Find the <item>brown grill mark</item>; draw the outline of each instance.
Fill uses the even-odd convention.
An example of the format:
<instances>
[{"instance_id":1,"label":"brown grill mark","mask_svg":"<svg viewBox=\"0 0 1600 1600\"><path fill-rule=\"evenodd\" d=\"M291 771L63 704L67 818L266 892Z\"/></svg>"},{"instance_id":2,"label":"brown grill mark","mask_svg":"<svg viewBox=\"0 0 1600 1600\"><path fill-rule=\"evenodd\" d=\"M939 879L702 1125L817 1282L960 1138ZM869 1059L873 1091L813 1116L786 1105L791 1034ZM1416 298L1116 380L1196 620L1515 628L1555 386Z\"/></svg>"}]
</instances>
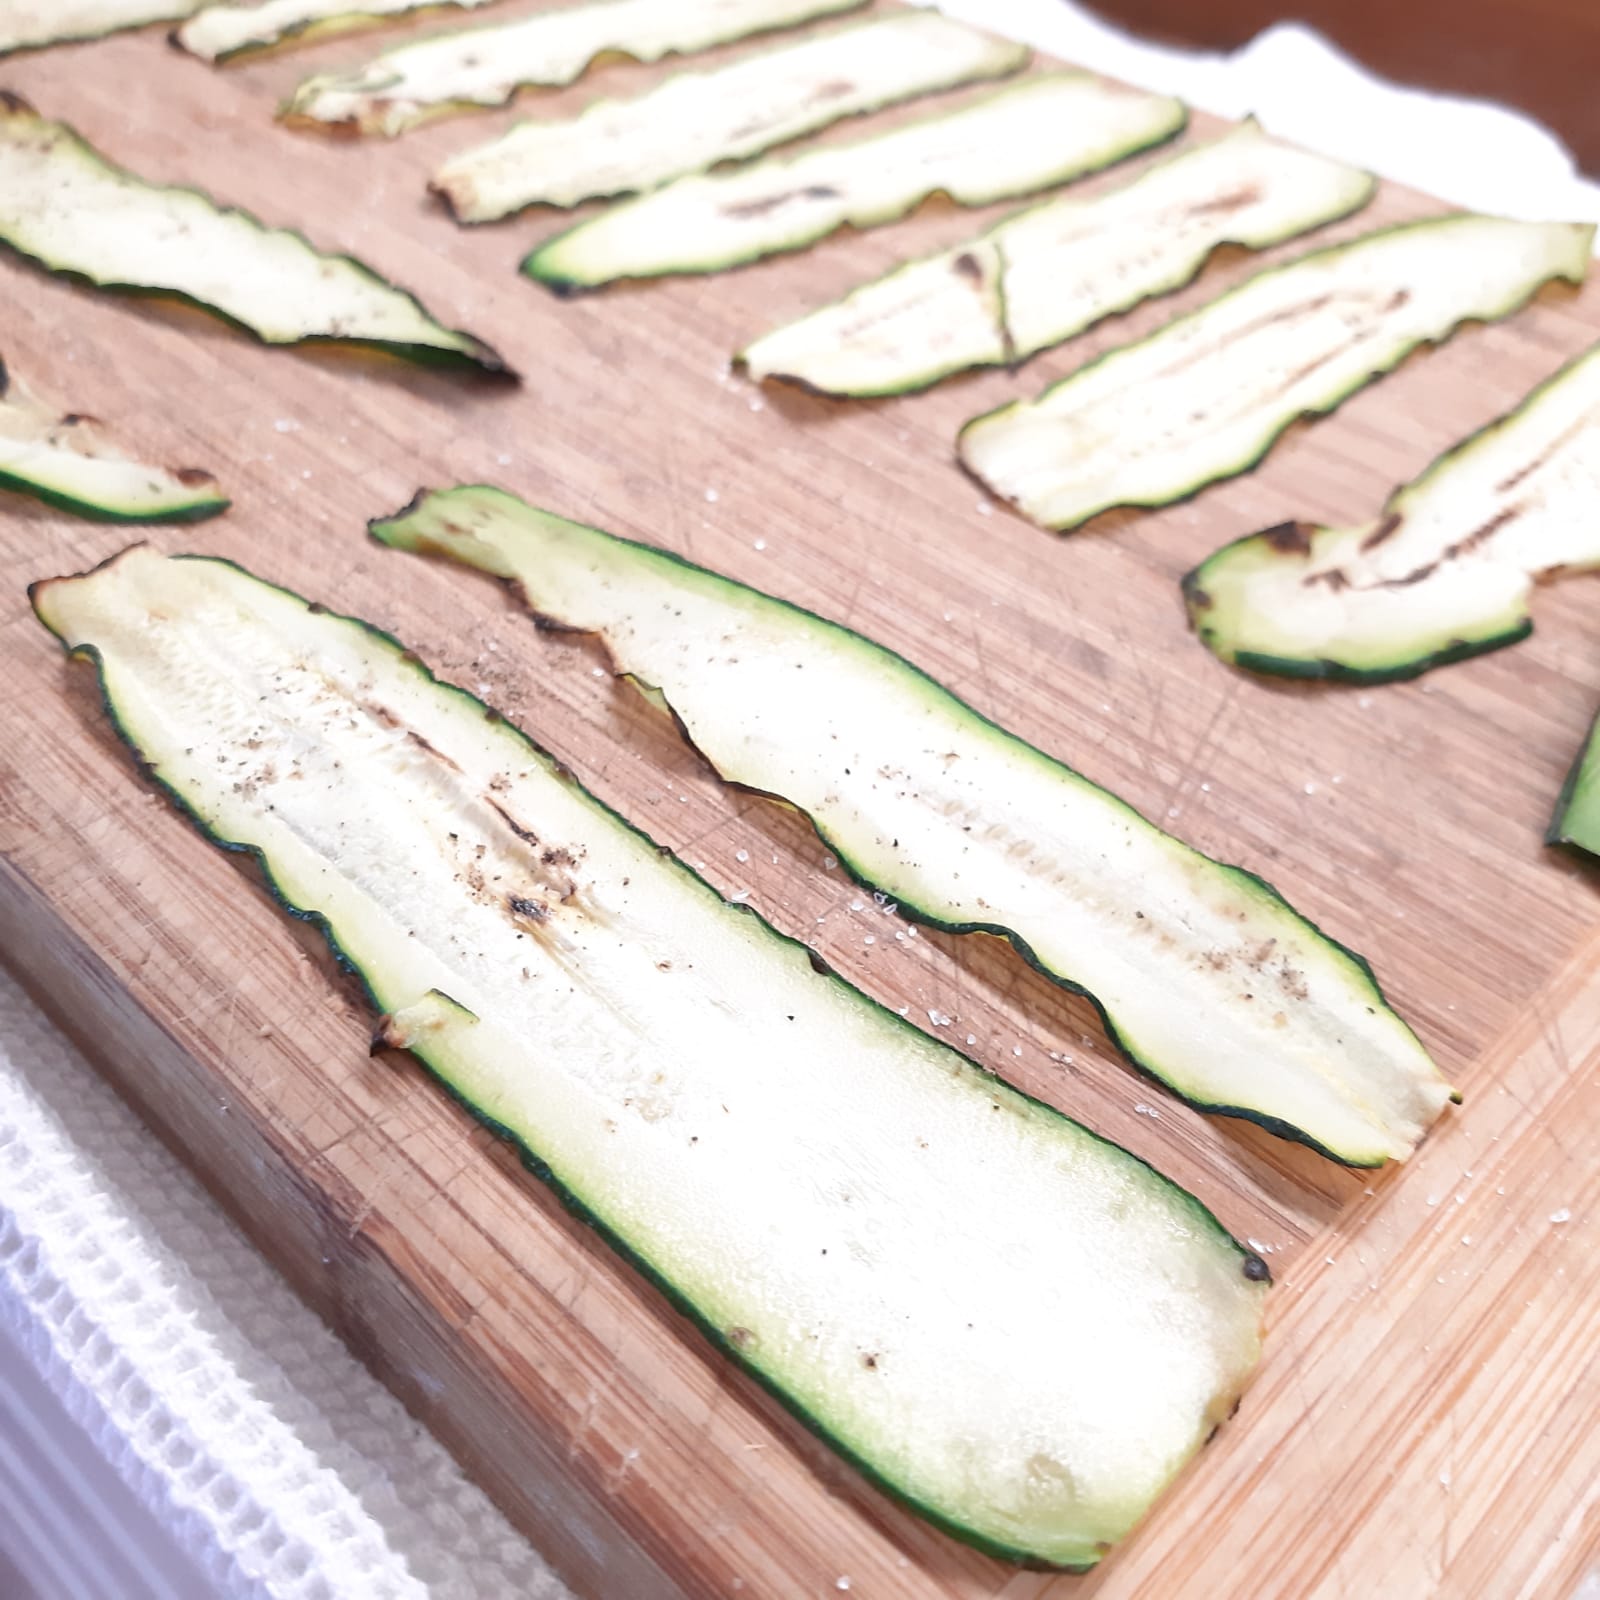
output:
<instances>
[{"instance_id":1,"label":"brown grill mark","mask_svg":"<svg viewBox=\"0 0 1600 1600\"><path fill-rule=\"evenodd\" d=\"M1589 424L1590 420L1586 415L1577 419L1554 440L1547 449L1495 487L1498 493L1506 493L1513 489L1544 465Z\"/></svg>"},{"instance_id":2,"label":"brown grill mark","mask_svg":"<svg viewBox=\"0 0 1600 1600\"><path fill-rule=\"evenodd\" d=\"M968 251L963 251L955 257L952 266L956 274L975 284L981 284L983 277L983 268L977 257Z\"/></svg>"},{"instance_id":3,"label":"brown grill mark","mask_svg":"<svg viewBox=\"0 0 1600 1600\"><path fill-rule=\"evenodd\" d=\"M1262 531L1260 536L1275 552L1287 555L1308 555L1311 549L1311 530L1309 525L1298 521L1287 521Z\"/></svg>"},{"instance_id":4,"label":"brown grill mark","mask_svg":"<svg viewBox=\"0 0 1600 1600\"><path fill-rule=\"evenodd\" d=\"M454 771L458 772L462 770L458 763L441 751L422 735L413 729L407 728L405 734L407 739L437 761Z\"/></svg>"},{"instance_id":5,"label":"brown grill mark","mask_svg":"<svg viewBox=\"0 0 1600 1600\"><path fill-rule=\"evenodd\" d=\"M1236 190L1192 205L1187 209L1187 216L1201 216L1236 211L1256 202L1261 198L1259 186L1249 185Z\"/></svg>"},{"instance_id":6,"label":"brown grill mark","mask_svg":"<svg viewBox=\"0 0 1600 1600\"><path fill-rule=\"evenodd\" d=\"M728 206L723 207L723 215L729 218L739 220L765 215L797 199L826 199L838 197L839 191L831 186L814 185Z\"/></svg>"},{"instance_id":7,"label":"brown grill mark","mask_svg":"<svg viewBox=\"0 0 1600 1600\"><path fill-rule=\"evenodd\" d=\"M1391 512L1385 516L1363 540L1360 545L1361 552L1365 553L1375 549L1390 538L1404 526L1404 518L1399 512Z\"/></svg>"},{"instance_id":8,"label":"brown grill mark","mask_svg":"<svg viewBox=\"0 0 1600 1600\"><path fill-rule=\"evenodd\" d=\"M1454 559L1469 552L1489 540L1503 527L1520 515L1524 508L1520 505L1505 508L1471 533L1464 536L1447 547L1443 554L1443 559Z\"/></svg>"},{"instance_id":9,"label":"brown grill mark","mask_svg":"<svg viewBox=\"0 0 1600 1600\"><path fill-rule=\"evenodd\" d=\"M537 847L539 840L532 830L524 826L491 796L485 795L483 799L485 804L497 814L514 835L531 846Z\"/></svg>"}]
</instances>

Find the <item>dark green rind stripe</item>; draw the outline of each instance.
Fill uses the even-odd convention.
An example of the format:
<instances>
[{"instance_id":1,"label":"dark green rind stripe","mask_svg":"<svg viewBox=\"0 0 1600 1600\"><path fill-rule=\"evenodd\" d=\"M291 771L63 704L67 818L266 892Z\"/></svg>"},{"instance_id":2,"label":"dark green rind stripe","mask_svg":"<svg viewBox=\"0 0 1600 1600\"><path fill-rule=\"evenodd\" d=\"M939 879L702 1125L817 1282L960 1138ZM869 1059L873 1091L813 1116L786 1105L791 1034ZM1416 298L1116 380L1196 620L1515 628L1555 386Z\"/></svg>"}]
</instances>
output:
<instances>
[{"instance_id":1,"label":"dark green rind stripe","mask_svg":"<svg viewBox=\"0 0 1600 1600\"><path fill-rule=\"evenodd\" d=\"M982 1552L1019 1564L1083 1573L1098 1563L1099 1555L1079 1563L1044 1563L1034 1552L1000 1542L962 1522L959 1513L906 1493L817 1416L804 1408L746 1349L738 1348L658 1266L631 1246L558 1177L533 1147L511 1128L485 1113L451 1081L446 1068L421 1046L407 1049L442 1087L480 1123L515 1147L525 1168L551 1190L569 1212L594 1231L684 1313L719 1350L750 1374L810 1431L861 1472L866 1479L934 1525ZM528 734L463 688L440 679L393 635L367 622L308 602L294 591L261 578L226 558L185 554L175 558L231 567L247 579L367 634L418 675L427 686L458 697L497 725L551 773L574 787L596 808L600 820L630 833L657 853L664 871L677 870L721 908L730 905L702 876L590 791ZM375 1012L382 1015L393 1009L379 992L376 979L352 959L326 915L301 908L284 892L263 849L222 836L144 754L111 694L101 653L92 645L80 645L67 653L94 666L106 716L144 775L209 842L226 851L250 858L259 869L271 897L288 914L317 928L327 942L339 968L355 979ZM1163 1191L1181 1200L1197 1222L1238 1253L1244 1273L1254 1281L1270 1282L1270 1270L1259 1256L1239 1244L1202 1200L1162 1176L1150 1163L1021 1089L998 1086L1149 1172ZM734 905L773 940L804 952L822 981L833 982L887 1026L927 1037L895 1012L831 972L825 960L799 940L781 932L746 903ZM37 596L56 579L33 583L27 592L41 623L54 634L39 608ZM982 1074L982 1066L942 1041L933 1041ZM90 572L117 559L114 554Z\"/></svg>"},{"instance_id":2,"label":"dark green rind stripe","mask_svg":"<svg viewBox=\"0 0 1600 1600\"><path fill-rule=\"evenodd\" d=\"M60 510L92 520L130 525L198 522L221 514L230 507L232 501L220 495L213 499L195 501L145 513L132 513L42 486L23 476L0 469L0 488L22 494Z\"/></svg>"}]
</instances>

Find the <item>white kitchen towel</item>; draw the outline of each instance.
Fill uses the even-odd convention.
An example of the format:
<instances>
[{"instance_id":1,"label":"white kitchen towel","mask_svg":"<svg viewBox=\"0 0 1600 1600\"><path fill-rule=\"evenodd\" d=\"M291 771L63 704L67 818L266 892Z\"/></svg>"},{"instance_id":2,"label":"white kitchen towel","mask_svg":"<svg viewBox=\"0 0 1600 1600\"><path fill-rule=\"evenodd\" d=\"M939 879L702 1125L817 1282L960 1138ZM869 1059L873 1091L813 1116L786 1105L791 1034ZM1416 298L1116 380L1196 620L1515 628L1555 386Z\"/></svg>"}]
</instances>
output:
<instances>
[{"instance_id":1,"label":"white kitchen towel","mask_svg":"<svg viewBox=\"0 0 1600 1600\"><path fill-rule=\"evenodd\" d=\"M209 1199L9 981L0 979L0 1319L33 1361L41 1384L84 1426L123 1479L187 1551L215 1594L300 1600L551 1600L566 1593L540 1560L426 1434L294 1296ZM1063 0L944 0L941 8L1083 64L1233 117L1254 110L1271 131L1471 207L1533 217L1600 218L1600 187L1580 181L1561 145L1526 119L1492 106L1398 90L1366 75L1301 27L1276 27L1233 57L1194 55L1135 42ZM95 1580L93 1515L53 1531L46 1509L30 1508L35 1534L66 1563L81 1555L74 1591L96 1600L126 1600Z\"/></svg>"}]
</instances>

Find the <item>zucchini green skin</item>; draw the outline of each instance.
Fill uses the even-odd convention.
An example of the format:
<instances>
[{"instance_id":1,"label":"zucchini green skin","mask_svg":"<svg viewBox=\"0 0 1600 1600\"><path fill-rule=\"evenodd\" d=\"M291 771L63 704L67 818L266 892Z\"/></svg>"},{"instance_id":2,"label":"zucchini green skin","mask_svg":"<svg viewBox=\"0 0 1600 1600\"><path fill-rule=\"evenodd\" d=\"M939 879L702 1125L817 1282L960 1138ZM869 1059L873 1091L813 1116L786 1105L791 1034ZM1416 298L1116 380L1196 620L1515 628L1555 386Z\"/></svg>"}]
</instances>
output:
<instances>
[{"instance_id":1,"label":"zucchini green skin","mask_svg":"<svg viewBox=\"0 0 1600 1600\"><path fill-rule=\"evenodd\" d=\"M359 67L306 78L278 111L279 120L298 129L393 137L436 118L508 103L524 88L564 86L580 77L597 60L616 53L643 62L705 49L861 8L868 0L586 0L510 21L435 35L390 50Z\"/></svg>"},{"instance_id":2,"label":"zucchini green skin","mask_svg":"<svg viewBox=\"0 0 1600 1600\"><path fill-rule=\"evenodd\" d=\"M428 187L449 205L457 221L469 225L499 220L536 204L571 208L585 200L646 191L670 180L752 156L839 122L931 93L1019 72L1029 61L1029 49L982 33L930 10L907 10L865 19L745 55L722 67L674 74L639 96L593 101L575 118L521 122L493 141L452 156L435 174Z\"/></svg>"},{"instance_id":3,"label":"zucchini green skin","mask_svg":"<svg viewBox=\"0 0 1600 1600\"><path fill-rule=\"evenodd\" d=\"M338 0L344 8L321 15L306 15L303 0L265 0L265 4L232 4L201 0L198 12L168 35L172 45L216 66L252 57L276 53L333 37L436 13L474 11L496 0L365 0Z\"/></svg>"},{"instance_id":4,"label":"zucchini green skin","mask_svg":"<svg viewBox=\"0 0 1600 1600\"><path fill-rule=\"evenodd\" d=\"M1600 858L1600 717L1597 716L1562 785L1545 838L1546 845L1568 846Z\"/></svg>"},{"instance_id":5,"label":"zucchini green skin","mask_svg":"<svg viewBox=\"0 0 1600 1600\"><path fill-rule=\"evenodd\" d=\"M1366 962L1304 918L1255 873L1212 861L1153 826L1129 805L983 716L905 659L846 628L664 552L538 511L495 489L472 486L420 495L408 508L370 525L375 539L396 549L447 556L509 581L538 621L599 633L619 672L640 685L727 781L801 809L854 880L886 892L906 917L952 932L987 932L1005 939L1044 977L1093 1003L1112 1039L1135 1066L1202 1110L1243 1117L1353 1167L1403 1158L1452 1094L1409 1028L1392 1012ZM1038 854L1014 882L981 839L994 830ZM1162 1011L1169 989L1180 1013L1206 1017L1207 1053ZM1129 930L1137 894L1152 911ZM717 666L723 649L737 659L737 677ZM922 747L948 754L918 771ZM992 794L971 789L981 771ZM787 669L805 667L804 690ZM1298 1063L1319 1062L1308 1080Z\"/></svg>"},{"instance_id":6,"label":"zucchini green skin","mask_svg":"<svg viewBox=\"0 0 1600 1600\"><path fill-rule=\"evenodd\" d=\"M19 177L15 193L0 185L0 243L23 259L71 282L111 292L170 299L204 310L266 345L321 344L388 354L419 364L470 368L512 381L517 377L498 352L471 334L443 327L416 298L353 257L322 252L294 230L268 228L244 210L221 206L197 188L149 183L105 158L70 127L46 120L24 99L0 89L0 178L5 176L8 150L18 151ZM287 321L276 322L237 301L229 307L171 276L165 281L122 276L115 265L81 254L74 258L55 253L44 237L57 218L31 218L21 194L30 154L37 151L55 165L158 209L164 202L235 233L248 255L259 244L265 261L267 251L288 249L290 256L319 263L341 280L341 287L372 294L372 304L409 330L404 337L308 324L302 300ZM70 231L71 206L62 211Z\"/></svg>"},{"instance_id":7,"label":"zucchini green skin","mask_svg":"<svg viewBox=\"0 0 1600 1600\"><path fill-rule=\"evenodd\" d=\"M1183 590L1191 624L1201 643L1226 662L1264 674L1369 685L1401 680L1518 642L1532 632L1529 604L1537 579L1600 565L1600 532L1591 513L1590 488L1600 470L1600 346L1594 346L1534 388L1513 410L1451 447L1409 484L1394 491L1374 520L1346 529L1289 523L1232 541L1184 577Z\"/></svg>"},{"instance_id":8,"label":"zucchini green skin","mask_svg":"<svg viewBox=\"0 0 1600 1600\"><path fill-rule=\"evenodd\" d=\"M1183 503L1213 484L1254 469L1295 421L1328 414L1424 344L1441 341L1467 321L1498 321L1517 313L1552 278L1581 284L1589 267L1594 225L1517 223L1457 213L1384 228L1262 271L1228 293L1137 341L1111 349L1049 387L1034 400L1011 402L968 421L959 431L956 448L961 465L984 487L1045 529L1066 534L1111 508L1152 509ZM1109 424L1086 415L1094 390L1109 391L1114 405L1118 381L1149 392L1158 374L1143 373L1217 324L1225 354L1237 356L1229 341L1228 319L1243 317L1304 277L1314 285L1317 272L1377 258L1377 252L1421 238L1443 240L1492 229L1508 243L1525 238L1540 245L1536 261L1494 296L1463 294L1446 327L1419 335L1392 333L1324 392L1262 412L1252 428L1236 427L1238 438L1182 482L1152 467L1152 489L1109 487L1074 494L1051 481L1051 473L1064 480L1072 467L1115 460L1115 451L1094 451L1074 457L1066 446L1050 452L1042 445L1018 461L1004 458L1014 439L1027 445L1057 418L1070 419L1075 427L1104 428ZM1239 383L1226 375L1224 356L1210 362L1214 388L1193 405L1232 400ZM1419 293L1417 285L1393 283L1396 310ZM1194 440L1180 437L1168 457ZM1470 259L1471 238L1461 256Z\"/></svg>"},{"instance_id":9,"label":"zucchini green skin","mask_svg":"<svg viewBox=\"0 0 1600 1600\"><path fill-rule=\"evenodd\" d=\"M543 242L521 264L524 274L562 295L591 290L616 281L717 272L807 247L847 224L861 229L896 221L938 192L960 205L976 206L1041 190L1095 172L1177 136L1187 124L1187 110L1179 101L1113 86L1080 71L1035 75L974 101L867 138L754 162L725 173L685 177L586 219Z\"/></svg>"},{"instance_id":10,"label":"zucchini green skin","mask_svg":"<svg viewBox=\"0 0 1600 1600\"><path fill-rule=\"evenodd\" d=\"M29 587L35 614L73 656L94 665L106 713L143 772L212 843L255 860L272 895L290 914L319 928L341 966L355 977L375 1009L384 1014L375 1042L409 1050L471 1114L518 1149L526 1167L548 1185L578 1217L592 1226L803 1422L883 1489L956 1537L1006 1559L1085 1570L1105 1554L1102 1546L1044 1552L1033 1542L1012 1542L967 1519L954 1506L914 1495L877 1459L826 1416L810 1411L764 1361L747 1329L727 1329L687 1287L613 1225L607 1213L547 1162L525 1126L491 1111L461 1087L460 1056L443 1026L480 1021L468 1008L437 989L396 1012L394 986L406 983L363 965L354 945L328 915L299 901L297 889L264 847L226 832L216 809L185 792L181 760L169 768L162 751L141 742L138 716L124 701L148 693L133 681L120 696L104 652L57 594L133 558L152 563L163 559L135 546L77 578L44 580ZM1217 1343L1248 1350L1251 1365L1259 1339L1260 1303L1270 1277L1264 1262L1237 1244L1201 1202L1168 1182L1144 1162L1025 1094L997 1085L958 1052L928 1038L833 974L803 944L778 933L747 906L729 906L697 875L659 850L647 836L590 794L546 752L464 690L441 682L392 636L358 620L333 614L216 557L172 557L236 575L248 585L315 613L317 629L351 628L382 669L361 686L393 705L397 678L407 678L442 716L445 710L482 728L486 720L509 758L524 759L569 790L593 817L592 827L612 831L629 844L635 872L660 870L706 917L749 926L746 942L773 952L773 959L853 1008L887 1039L914 1039L917 1051L981 1085L981 1098L1016 1105L1051 1138L1056 1130L1106 1163L1108 1183L1117 1172L1132 1178L1138 1194L1118 1186L1119 1205L1140 1209L1148 1192L1153 1240L1174 1229L1170 1272L1180 1273L1191 1245L1177 1243L1177 1230L1189 1230L1214 1257L1215 1273L1205 1292L1217 1297L1217 1326L1209 1326L1202 1307L1196 1310L1196 1325L1175 1338L1204 1337L1207 1349L1236 1383L1247 1373L1227 1364ZM1217 1422L1238 1390L1213 1394ZM1170 1220L1155 1222L1163 1206ZM218 791L227 779L212 777ZM517 804L513 786L507 802Z\"/></svg>"},{"instance_id":11,"label":"zucchini green skin","mask_svg":"<svg viewBox=\"0 0 1600 1600\"><path fill-rule=\"evenodd\" d=\"M962 370L1019 364L1114 315L1194 281L1215 252L1229 245L1259 250L1349 215L1368 204L1377 186L1370 175L1273 141L1251 119L1217 141L1186 147L1146 168L1127 183L1084 200L1067 194L1026 207L966 241L892 269L827 306L759 336L734 358L753 378L781 380L820 394L853 398L881 398L919 392Z\"/></svg>"},{"instance_id":12,"label":"zucchini green skin","mask_svg":"<svg viewBox=\"0 0 1600 1600\"><path fill-rule=\"evenodd\" d=\"M12 394L7 365L0 359L0 487L26 495L53 507L88 519L129 524L196 522L227 511L230 503L211 474L195 469L139 469L167 482L165 496L154 493L147 478L144 502L90 494L88 482L78 491L61 481L70 474L78 456L89 462L97 453L55 445L52 436L59 430L91 421L77 417L55 418L41 405ZM9 413L18 420L20 437L30 444L43 443L59 464L56 472L27 471L4 460ZM137 468L137 464L120 456L110 456L110 464Z\"/></svg>"},{"instance_id":13,"label":"zucchini green skin","mask_svg":"<svg viewBox=\"0 0 1600 1600\"><path fill-rule=\"evenodd\" d=\"M5 17L0 17L0 58L14 53L46 48L57 44L85 42L154 23L187 17L202 6L206 0L8 0Z\"/></svg>"}]
</instances>

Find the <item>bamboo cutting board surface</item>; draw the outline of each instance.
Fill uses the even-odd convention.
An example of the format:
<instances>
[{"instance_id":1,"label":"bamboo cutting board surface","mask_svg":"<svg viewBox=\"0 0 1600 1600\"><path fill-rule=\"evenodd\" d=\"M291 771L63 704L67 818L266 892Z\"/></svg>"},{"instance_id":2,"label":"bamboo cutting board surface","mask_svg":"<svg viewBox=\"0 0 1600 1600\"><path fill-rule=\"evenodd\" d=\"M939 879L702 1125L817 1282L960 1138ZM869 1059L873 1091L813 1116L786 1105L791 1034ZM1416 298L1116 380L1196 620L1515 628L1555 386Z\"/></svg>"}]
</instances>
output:
<instances>
[{"instance_id":1,"label":"bamboo cutting board surface","mask_svg":"<svg viewBox=\"0 0 1600 1600\"><path fill-rule=\"evenodd\" d=\"M1285 442L1258 472L1162 514L1114 514L1062 541L992 506L951 460L957 425L1243 277L1246 257L1215 261L1199 284L1010 373L971 376L907 400L852 405L755 387L726 373L728 353L755 333L998 214L931 205L906 222L737 272L556 300L513 272L552 216L460 231L421 191L437 160L510 122L511 112L441 123L390 145L319 141L273 127L272 105L306 71L369 52L378 34L215 73L145 34L0 63L0 81L147 176L194 184L366 260L502 350L526 379L521 389L344 354L268 351L199 313L81 291L8 258L0 262L0 351L21 379L157 461L215 469L236 501L221 521L149 534L159 548L214 552L387 628L526 727L606 799L870 991L944 1031L988 1066L1147 1157L1266 1251L1276 1276L1264 1365L1241 1409L1136 1534L1090 1578L1017 1572L935 1532L864 1484L700 1337L404 1058L367 1059L371 1018L318 943L145 787L99 711L89 670L69 665L26 610L25 582L98 562L134 535L0 499L0 936L8 960L355 1349L425 1418L585 1596L988 1597L1566 1595L1600 1557L1600 1355L1600 879L1539 843L1560 780L1600 699L1600 644L1578 581L1543 594L1531 642L1409 685L1361 692L1264 683L1224 670L1187 636L1175 579L1226 538L1291 517L1350 520L1600 334L1600 288L1547 290L1509 325L1469 329ZM361 530L425 484L478 480L679 552L844 621L901 651L988 714L1098 779L1204 850L1259 870L1324 928L1370 956L1391 997L1466 1096L1404 1169L1355 1174L1235 1121L1199 1118L1121 1064L1090 1013L992 940L917 933L842 878L804 823L764 800L723 790L586 643L539 636L489 582L376 549ZM560 113L675 70L616 64L538 105ZM1438 207L1394 188L1329 239Z\"/></svg>"}]
</instances>

